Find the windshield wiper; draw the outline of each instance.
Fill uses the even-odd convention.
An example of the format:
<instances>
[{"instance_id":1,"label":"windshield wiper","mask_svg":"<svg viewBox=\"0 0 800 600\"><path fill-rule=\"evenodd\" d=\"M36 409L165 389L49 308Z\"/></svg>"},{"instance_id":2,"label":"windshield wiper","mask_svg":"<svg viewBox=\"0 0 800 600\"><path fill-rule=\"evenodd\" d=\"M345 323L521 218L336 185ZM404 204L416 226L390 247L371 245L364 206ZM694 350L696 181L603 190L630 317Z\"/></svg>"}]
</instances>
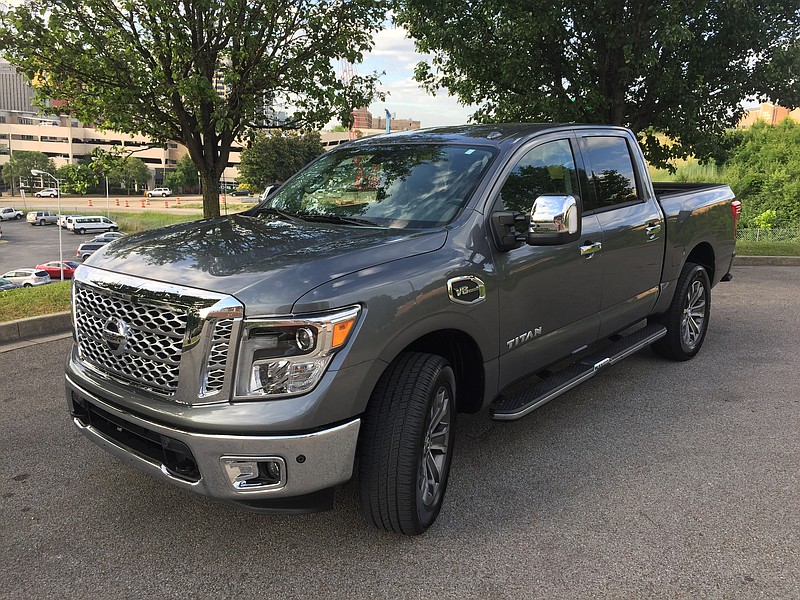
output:
<instances>
[{"instance_id":1,"label":"windshield wiper","mask_svg":"<svg viewBox=\"0 0 800 600\"><path fill-rule=\"evenodd\" d=\"M305 220L315 222L321 222L341 224L346 224L360 226L379 226L375 223L369 220L353 217L345 217L336 215L317 213L299 212L296 216Z\"/></svg>"},{"instance_id":2,"label":"windshield wiper","mask_svg":"<svg viewBox=\"0 0 800 600\"><path fill-rule=\"evenodd\" d=\"M278 216L287 219L296 221L304 218L294 213L273 207L263 207L256 210L258 214L262 213L266 213Z\"/></svg>"}]
</instances>

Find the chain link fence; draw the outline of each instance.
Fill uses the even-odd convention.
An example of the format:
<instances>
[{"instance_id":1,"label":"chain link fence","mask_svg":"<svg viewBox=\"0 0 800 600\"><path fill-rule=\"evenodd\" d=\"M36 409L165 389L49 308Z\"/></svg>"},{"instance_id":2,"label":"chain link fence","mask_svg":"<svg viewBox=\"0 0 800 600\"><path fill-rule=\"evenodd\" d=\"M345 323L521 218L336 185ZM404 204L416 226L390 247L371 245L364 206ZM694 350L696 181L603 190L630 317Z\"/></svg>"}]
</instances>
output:
<instances>
[{"instance_id":1,"label":"chain link fence","mask_svg":"<svg viewBox=\"0 0 800 600\"><path fill-rule=\"evenodd\" d=\"M769 229L750 228L742 229L738 229L737 234L737 240L752 242L800 242L800 226L795 228Z\"/></svg>"}]
</instances>

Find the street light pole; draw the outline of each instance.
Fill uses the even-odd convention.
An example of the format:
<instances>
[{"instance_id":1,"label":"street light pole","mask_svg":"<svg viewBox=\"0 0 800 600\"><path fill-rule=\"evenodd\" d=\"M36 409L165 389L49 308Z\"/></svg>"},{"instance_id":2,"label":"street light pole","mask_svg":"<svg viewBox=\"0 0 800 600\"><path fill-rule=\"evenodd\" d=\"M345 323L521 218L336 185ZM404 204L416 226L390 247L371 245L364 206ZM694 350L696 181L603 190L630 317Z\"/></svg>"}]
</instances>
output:
<instances>
[{"instance_id":1,"label":"street light pole","mask_svg":"<svg viewBox=\"0 0 800 600\"><path fill-rule=\"evenodd\" d=\"M59 255L60 277L61 281L64 282L64 268L63 257L62 234L62 230L60 221L61 217L61 206L60 183L56 177L48 172L36 169L32 169L31 174L35 176L47 175L48 176L55 181L58 204L58 215L56 224L58 228L59 246Z\"/></svg>"}]
</instances>

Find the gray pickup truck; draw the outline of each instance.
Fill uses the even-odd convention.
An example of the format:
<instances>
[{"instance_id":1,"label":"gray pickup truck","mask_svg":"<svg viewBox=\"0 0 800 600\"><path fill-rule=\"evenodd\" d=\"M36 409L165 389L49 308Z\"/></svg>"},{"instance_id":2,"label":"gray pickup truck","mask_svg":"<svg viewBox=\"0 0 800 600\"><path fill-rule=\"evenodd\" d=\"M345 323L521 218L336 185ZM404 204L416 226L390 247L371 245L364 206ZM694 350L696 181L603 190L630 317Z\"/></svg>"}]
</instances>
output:
<instances>
[{"instance_id":1,"label":"gray pickup truck","mask_svg":"<svg viewBox=\"0 0 800 600\"><path fill-rule=\"evenodd\" d=\"M96 252L74 275L74 344L66 365L67 402L75 425L86 437L121 459L166 482L259 512L305 512L331 508L335 487L357 474L363 512L375 526L410 535L424 532L441 509L455 446L456 414L488 408L493 419L517 419L646 345L667 359L688 360L699 351L708 328L712 286L730 278L739 205L726 185L653 185L634 135L626 129L600 126L509 124L464 126L365 138L327 152L248 212L127 236Z\"/></svg>"}]
</instances>

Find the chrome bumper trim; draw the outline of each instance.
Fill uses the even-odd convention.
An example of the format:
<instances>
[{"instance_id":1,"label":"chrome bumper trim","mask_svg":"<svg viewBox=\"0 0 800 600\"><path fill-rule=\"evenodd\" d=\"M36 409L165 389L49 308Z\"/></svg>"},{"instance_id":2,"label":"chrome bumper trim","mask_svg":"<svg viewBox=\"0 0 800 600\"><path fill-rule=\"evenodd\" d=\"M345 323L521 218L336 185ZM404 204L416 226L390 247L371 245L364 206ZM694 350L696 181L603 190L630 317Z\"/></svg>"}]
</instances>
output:
<instances>
[{"instance_id":1,"label":"chrome bumper trim","mask_svg":"<svg viewBox=\"0 0 800 600\"><path fill-rule=\"evenodd\" d=\"M200 480L192 482L177 478L169 473L164 465L134 452L90 426L85 425L77 418L72 418L75 425L84 436L114 456L162 481L205 495L225 500L247 500L285 498L307 494L343 483L351 478L360 427L360 418L344 424L311 434L264 436L222 435L188 432L148 421L111 405L81 387L66 376L67 400L71 404L71 392L118 418L153 432L179 440L191 449L200 471ZM225 473L220 459L227 456L274 456L282 458L286 465L286 484L276 489L236 490Z\"/></svg>"}]
</instances>

